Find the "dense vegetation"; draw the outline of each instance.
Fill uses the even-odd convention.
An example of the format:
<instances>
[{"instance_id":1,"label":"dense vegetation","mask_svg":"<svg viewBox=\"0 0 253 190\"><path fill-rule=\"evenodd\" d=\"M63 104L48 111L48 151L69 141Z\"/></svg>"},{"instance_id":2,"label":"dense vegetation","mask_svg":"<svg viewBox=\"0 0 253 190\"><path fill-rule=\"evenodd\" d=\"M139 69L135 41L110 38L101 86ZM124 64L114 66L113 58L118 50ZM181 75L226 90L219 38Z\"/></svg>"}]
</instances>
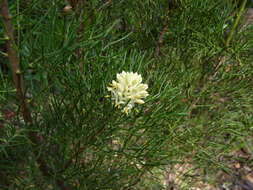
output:
<instances>
[{"instance_id":1,"label":"dense vegetation","mask_svg":"<svg viewBox=\"0 0 253 190\"><path fill-rule=\"evenodd\" d=\"M0 0L1 11L0 34L0 189L38 189L122 190L155 190L168 189L172 186L179 189L193 189L199 181L208 184L215 185L223 183L224 174L233 179L238 175L234 171L234 164L242 163L253 168L252 156L253 110L253 35L251 22L245 14L253 4L249 1L211 0L146 0L139 1L129 0L68 0L20 0L14 1ZM148 85L148 94L144 104L136 105L128 115L114 105L107 87L116 79L116 75L122 71L136 72L142 76L142 82ZM12 14L11 21L6 13L6 9ZM12 25L14 38L11 37L10 24ZM177 176L172 179L171 174Z\"/></svg>"}]
</instances>

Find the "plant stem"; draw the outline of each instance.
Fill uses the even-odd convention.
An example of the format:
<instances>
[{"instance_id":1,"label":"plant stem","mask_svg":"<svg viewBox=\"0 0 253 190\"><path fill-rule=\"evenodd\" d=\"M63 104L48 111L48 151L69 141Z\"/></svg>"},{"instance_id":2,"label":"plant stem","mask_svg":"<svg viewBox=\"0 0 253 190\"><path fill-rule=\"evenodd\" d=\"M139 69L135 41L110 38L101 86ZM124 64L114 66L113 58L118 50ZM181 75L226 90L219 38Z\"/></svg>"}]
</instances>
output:
<instances>
[{"instance_id":1,"label":"plant stem","mask_svg":"<svg viewBox=\"0 0 253 190\"><path fill-rule=\"evenodd\" d=\"M19 100L23 117L25 123L29 125L33 123L31 112L29 109L26 99L25 95L23 79L22 73L20 67L20 60L18 54L16 50L16 47L14 35L14 30L11 21L11 17L9 12L8 1L6 0L2 0L0 3L1 11L0 9L3 20L3 24L5 29L6 41L7 54L9 59L10 65L12 72L12 76L15 87L16 88L17 98ZM38 163L40 171L41 171L44 176L49 177L51 176L51 169L47 166L46 162L42 157L40 153L37 148L41 143L42 139L43 138L37 134L39 133L34 132L30 131L32 132L29 132L29 138L34 145L36 146L33 152L35 154L37 163ZM65 181L60 180L56 180L56 184L63 190L66 190L70 188L65 187L64 182Z\"/></svg>"},{"instance_id":2,"label":"plant stem","mask_svg":"<svg viewBox=\"0 0 253 190\"><path fill-rule=\"evenodd\" d=\"M238 15L237 14L236 20L235 20L232 28L230 32L226 41L225 42L225 47L228 47L229 46L233 36L238 25L242 15L243 15L244 10L247 2L247 0L244 0L241 4Z\"/></svg>"}]
</instances>

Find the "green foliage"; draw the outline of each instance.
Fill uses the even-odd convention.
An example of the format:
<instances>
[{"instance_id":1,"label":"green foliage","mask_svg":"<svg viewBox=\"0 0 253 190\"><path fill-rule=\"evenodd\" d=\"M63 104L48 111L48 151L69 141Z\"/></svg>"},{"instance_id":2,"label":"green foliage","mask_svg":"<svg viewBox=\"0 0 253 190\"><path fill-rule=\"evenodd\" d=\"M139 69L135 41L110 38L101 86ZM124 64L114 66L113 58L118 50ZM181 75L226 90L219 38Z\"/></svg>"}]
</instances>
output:
<instances>
[{"instance_id":1,"label":"green foliage","mask_svg":"<svg viewBox=\"0 0 253 190\"><path fill-rule=\"evenodd\" d=\"M219 0L215 1L205 0L176 0L169 3L165 0L125 1L86 1L85 5L67 14L63 12L64 1L56 0L48 1L38 0L20 1L10 1L10 9L13 15L13 22L17 36L17 45L21 63L29 105L32 115L33 123L29 125L23 121L18 101L11 83L10 70L2 69L2 62L0 73L0 154L0 180L0 188L18 189L60 189L56 180L62 180L68 185L81 190L155 189L159 190L164 188L164 177L160 170L181 163L190 163L206 172L213 173L230 169L230 161L227 157L240 148L248 149L251 145L247 138L252 138L253 111L252 76L252 48L253 44L252 26L246 30L238 30L228 49L223 45L234 20L231 15L236 9L234 4L229 1ZM137 72L142 75L144 83L148 84L149 95L144 104L136 106L134 111L127 115L112 105L107 87L122 70ZM43 176L39 168L33 148L43 157L50 169L49 176ZM38 133L43 140L39 147L34 146L28 138L30 131ZM0 56L5 52L3 30L0 29ZM168 27L163 36L160 55L155 56L164 27ZM6 110L13 112L15 116L7 117ZM6 65L8 61L4 57L0 59ZM185 183L181 188L186 188Z\"/></svg>"}]
</instances>

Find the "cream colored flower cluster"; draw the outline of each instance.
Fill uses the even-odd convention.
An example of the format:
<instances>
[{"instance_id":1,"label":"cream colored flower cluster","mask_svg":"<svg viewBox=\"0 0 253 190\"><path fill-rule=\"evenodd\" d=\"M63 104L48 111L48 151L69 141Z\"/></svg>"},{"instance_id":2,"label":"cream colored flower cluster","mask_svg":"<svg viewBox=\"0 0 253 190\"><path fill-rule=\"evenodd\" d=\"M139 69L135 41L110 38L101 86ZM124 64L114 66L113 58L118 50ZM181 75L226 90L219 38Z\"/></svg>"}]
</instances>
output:
<instances>
[{"instance_id":1,"label":"cream colored flower cluster","mask_svg":"<svg viewBox=\"0 0 253 190\"><path fill-rule=\"evenodd\" d=\"M136 104L141 104L145 103L143 99L147 97L149 95L147 91L148 85L142 83L142 76L137 73L121 71L123 72L119 74L117 74L117 79L112 81L112 82L109 87L107 87L108 91L112 92L111 93L112 100L114 101L115 106L121 109L124 113L128 114L134 106Z\"/></svg>"}]
</instances>

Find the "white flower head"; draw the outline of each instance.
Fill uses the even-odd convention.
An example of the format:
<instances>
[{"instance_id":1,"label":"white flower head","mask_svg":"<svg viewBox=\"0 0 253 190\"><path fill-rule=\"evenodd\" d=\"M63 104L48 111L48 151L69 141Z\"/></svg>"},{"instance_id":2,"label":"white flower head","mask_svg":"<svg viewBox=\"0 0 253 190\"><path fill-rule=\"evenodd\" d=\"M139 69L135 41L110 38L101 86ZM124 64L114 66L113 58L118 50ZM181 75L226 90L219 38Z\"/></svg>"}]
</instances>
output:
<instances>
[{"instance_id":1,"label":"white flower head","mask_svg":"<svg viewBox=\"0 0 253 190\"><path fill-rule=\"evenodd\" d=\"M109 87L107 87L108 91L112 92L111 93L112 100L114 101L115 106L119 108L123 108L123 112L127 114L131 111L135 104L143 104L145 103L143 99L147 97L149 95L147 91L148 85L142 83L142 76L137 73L121 71L123 72L119 74L117 74L117 81L113 80Z\"/></svg>"}]
</instances>

